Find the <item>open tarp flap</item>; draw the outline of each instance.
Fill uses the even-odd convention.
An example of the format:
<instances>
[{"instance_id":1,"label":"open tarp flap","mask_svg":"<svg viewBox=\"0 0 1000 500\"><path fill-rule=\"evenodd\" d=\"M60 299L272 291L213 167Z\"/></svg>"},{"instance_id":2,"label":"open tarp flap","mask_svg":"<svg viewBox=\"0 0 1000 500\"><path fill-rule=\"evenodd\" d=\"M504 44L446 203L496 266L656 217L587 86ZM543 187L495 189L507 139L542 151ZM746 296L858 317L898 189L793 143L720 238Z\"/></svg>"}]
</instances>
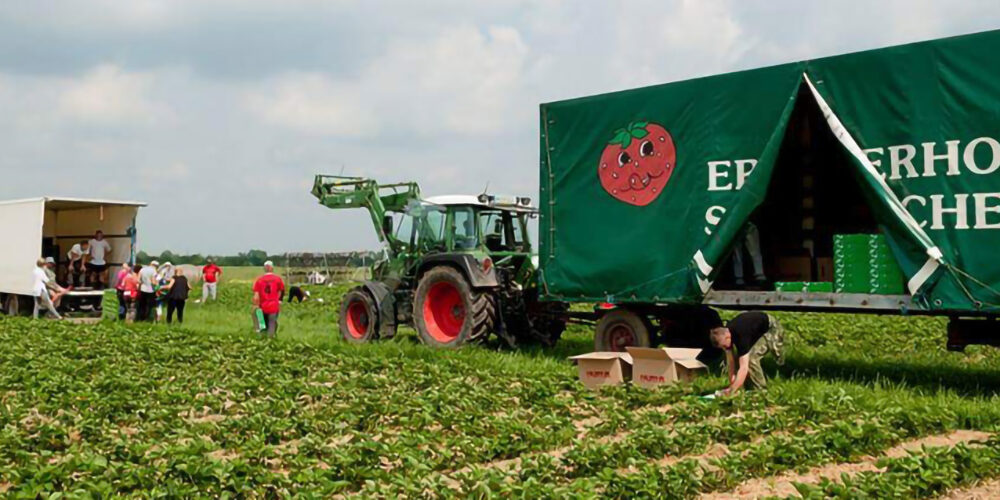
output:
<instances>
[{"instance_id":1,"label":"open tarp flap","mask_svg":"<svg viewBox=\"0 0 1000 500\"><path fill-rule=\"evenodd\" d=\"M847 148L859 172L867 198L908 281L908 288L923 309L1000 311L1000 260L995 256L1000 243L1000 76L996 57L1000 49L1000 30L816 60L806 64L807 82L829 121L842 145Z\"/></svg>"},{"instance_id":2,"label":"open tarp flap","mask_svg":"<svg viewBox=\"0 0 1000 500\"><path fill-rule=\"evenodd\" d=\"M1000 66L995 59L1000 49L1000 31L983 33L784 65L541 105L541 166L540 277L544 295L554 299L623 302L699 302L704 295L748 219L766 195L781 144L801 86L806 86L813 100L798 105L820 106L832 132L849 154L856 179L906 276L917 308L1000 311L1000 260L994 256L1000 242Z\"/></svg>"}]
</instances>

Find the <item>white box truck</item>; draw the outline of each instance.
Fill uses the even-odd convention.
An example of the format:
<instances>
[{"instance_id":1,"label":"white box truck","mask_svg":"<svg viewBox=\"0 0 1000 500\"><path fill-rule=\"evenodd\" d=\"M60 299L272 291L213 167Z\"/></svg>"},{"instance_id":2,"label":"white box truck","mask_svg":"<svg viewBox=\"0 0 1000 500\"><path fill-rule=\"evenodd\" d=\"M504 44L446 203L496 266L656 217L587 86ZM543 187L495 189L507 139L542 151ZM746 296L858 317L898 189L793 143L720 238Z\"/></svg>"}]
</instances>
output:
<instances>
[{"instance_id":1,"label":"white box truck","mask_svg":"<svg viewBox=\"0 0 1000 500\"><path fill-rule=\"evenodd\" d=\"M62 283L66 283L68 262L67 253L73 244L92 238L97 230L101 230L113 249L105 259L109 266L109 275L113 277L116 266L126 262L133 262L136 251L135 221L139 208L147 205L142 202L48 197L34 198L0 202L0 294L0 304L6 313L12 315L30 313L33 307L33 270L39 257L53 257L57 263L57 275ZM100 317L103 291L82 288L73 290L64 301L65 307L75 308L85 316Z\"/></svg>"}]
</instances>

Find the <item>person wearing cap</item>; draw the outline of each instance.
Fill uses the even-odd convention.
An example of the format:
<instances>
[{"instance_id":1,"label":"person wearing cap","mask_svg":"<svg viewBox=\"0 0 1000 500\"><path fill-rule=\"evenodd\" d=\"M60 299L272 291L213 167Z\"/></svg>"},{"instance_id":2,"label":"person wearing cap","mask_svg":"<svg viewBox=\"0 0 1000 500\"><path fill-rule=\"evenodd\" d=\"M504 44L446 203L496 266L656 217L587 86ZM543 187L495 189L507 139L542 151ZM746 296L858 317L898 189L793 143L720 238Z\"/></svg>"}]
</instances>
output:
<instances>
[{"instance_id":1,"label":"person wearing cap","mask_svg":"<svg viewBox=\"0 0 1000 500\"><path fill-rule=\"evenodd\" d=\"M34 284L33 285L33 292L35 297L33 317L38 320L40 310L45 310L47 314L57 319L62 319L55 307L53 303L47 286L49 279L45 272L46 260L41 258L36 261L36 266L33 271Z\"/></svg>"},{"instance_id":2,"label":"person wearing cap","mask_svg":"<svg viewBox=\"0 0 1000 500\"><path fill-rule=\"evenodd\" d=\"M212 258L208 258L205 265L201 271L203 279L202 296L202 304L206 303L210 298L217 301L217 293L218 281L222 274L222 269L216 264Z\"/></svg>"},{"instance_id":3,"label":"person wearing cap","mask_svg":"<svg viewBox=\"0 0 1000 500\"><path fill-rule=\"evenodd\" d=\"M53 257L46 257L44 271L48 279L46 286L51 295L51 299L53 304L56 309L60 308L61 300L70 290L61 286L57 283L55 271L56 262Z\"/></svg>"},{"instance_id":4,"label":"person wearing cap","mask_svg":"<svg viewBox=\"0 0 1000 500\"><path fill-rule=\"evenodd\" d=\"M278 327L278 317L282 300L284 296L285 288L283 280L273 272L273 264L270 260L264 263L265 273L254 282L253 289L253 305L261 310L264 316L267 335L273 338L276 334Z\"/></svg>"},{"instance_id":5,"label":"person wearing cap","mask_svg":"<svg viewBox=\"0 0 1000 500\"><path fill-rule=\"evenodd\" d=\"M749 378L750 388L766 389L766 379L760 361L768 353L775 355L778 365L783 364L784 360L783 346L784 342L783 329L777 319L770 315L759 311L742 312L727 322L726 326L719 326L711 330L710 335L711 342L715 347L724 350L728 368L730 385L721 391L721 395L732 395L742 389Z\"/></svg>"},{"instance_id":6,"label":"person wearing cap","mask_svg":"<svg viewBox=\"0 0 1000 500\"><path fill-rule=\"evenodd\" d=\"M142 267L138 274L139 284L139 296L136 309L136 321L152 321L152 311L155 304L156 296L156 285L157 269L159 266L159 261L153 260L148 266Z\"/></svg>"}]
</instances>

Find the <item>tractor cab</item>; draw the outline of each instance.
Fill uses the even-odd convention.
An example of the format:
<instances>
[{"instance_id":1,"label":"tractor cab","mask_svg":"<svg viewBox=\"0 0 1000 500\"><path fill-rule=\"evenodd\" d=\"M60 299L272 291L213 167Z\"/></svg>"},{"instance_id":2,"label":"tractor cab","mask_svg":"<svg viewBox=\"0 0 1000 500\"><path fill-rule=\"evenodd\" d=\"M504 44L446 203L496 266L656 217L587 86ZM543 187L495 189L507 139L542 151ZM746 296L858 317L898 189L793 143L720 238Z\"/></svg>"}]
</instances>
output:
<instances>
[{"instance_id":1,"label":"tractor cab","mask_svg":"<svg viewBox=\"0 0 1000 500\"><path fill-rule=\"evenodd\" d=\"M528 232L528 218L536 216L537 210L530 206L530 198L503 198L486 195L475 196L467 195L449 195L429 198L422 203L427 222L435 229L439 227L444 229L434 236L443 237L443 242L448 251L458 252L469 251L478 251L491 254L514 254L521 253L530 254L531 248Z\"/></svg>"}]
</instances>

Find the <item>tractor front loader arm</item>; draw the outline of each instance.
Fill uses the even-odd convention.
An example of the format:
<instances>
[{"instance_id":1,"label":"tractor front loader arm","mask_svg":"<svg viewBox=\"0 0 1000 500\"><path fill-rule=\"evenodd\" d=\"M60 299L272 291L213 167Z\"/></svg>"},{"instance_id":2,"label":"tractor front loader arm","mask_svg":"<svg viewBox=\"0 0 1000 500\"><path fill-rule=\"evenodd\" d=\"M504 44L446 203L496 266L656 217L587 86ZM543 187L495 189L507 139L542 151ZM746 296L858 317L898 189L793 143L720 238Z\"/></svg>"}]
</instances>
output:
<instances>
[{"instance_id":1,"label":"tractor front loader arm","mask_svg":"<svg viewBox=\"0 0 1000 500\"><path fill-rule=\"evenodd\" d=\"M420 199L419 186L414 182L379 185L375 180L358 177L347 177L320 174L315 177L312 193L322 205L332 209L349 208L364 208L368 210L380 241L389 245L394 255L398 250L400 243L388 229L390 225L385 222L389 212L403 212L411 201Z\"/></svg>"}]
</instances>

